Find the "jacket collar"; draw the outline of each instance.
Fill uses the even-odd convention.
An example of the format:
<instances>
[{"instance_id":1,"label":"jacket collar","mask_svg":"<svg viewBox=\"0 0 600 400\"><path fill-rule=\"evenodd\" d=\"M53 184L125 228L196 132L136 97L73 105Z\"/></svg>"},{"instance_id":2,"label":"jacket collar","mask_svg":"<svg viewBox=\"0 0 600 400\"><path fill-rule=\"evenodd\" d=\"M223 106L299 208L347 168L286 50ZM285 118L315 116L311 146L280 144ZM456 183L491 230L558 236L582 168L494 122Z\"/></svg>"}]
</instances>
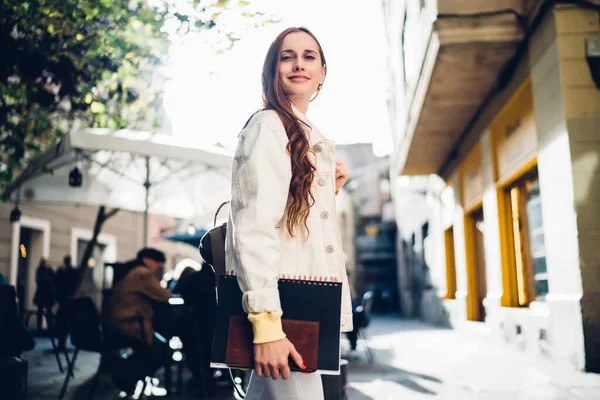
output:
<instances>
[{"instance_id":1,"label":"jacket collar","mask_svg":"<svg viewBox=\"0 0 600 400\"><path fill-rule=\"evenodd\" d=\"M320 142L329 141L311 121L307 118L305 114L292 105L292 109L294 113L301 121L305 123L311 127L310 132L308 132L309 143L311 147Z\"/></svg>"}]
</instances>

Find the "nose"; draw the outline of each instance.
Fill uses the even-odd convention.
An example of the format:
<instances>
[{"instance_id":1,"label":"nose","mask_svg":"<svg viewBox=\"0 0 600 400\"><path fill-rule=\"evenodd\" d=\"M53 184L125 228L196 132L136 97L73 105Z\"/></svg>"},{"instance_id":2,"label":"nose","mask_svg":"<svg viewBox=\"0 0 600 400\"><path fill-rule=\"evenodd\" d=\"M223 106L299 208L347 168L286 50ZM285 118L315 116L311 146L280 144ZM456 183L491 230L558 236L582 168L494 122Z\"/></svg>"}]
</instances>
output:
<instances>
[{"instance_id":1,"label":"nose","mask_svg":"<svg viewBox=\"0 0 600 400\"><path fill-rule=\"evenodd\" d=\"M295 65L294 67L294 71L304 71L303 63L299 60L297 60Z\"/></svg>"}]
</instances>

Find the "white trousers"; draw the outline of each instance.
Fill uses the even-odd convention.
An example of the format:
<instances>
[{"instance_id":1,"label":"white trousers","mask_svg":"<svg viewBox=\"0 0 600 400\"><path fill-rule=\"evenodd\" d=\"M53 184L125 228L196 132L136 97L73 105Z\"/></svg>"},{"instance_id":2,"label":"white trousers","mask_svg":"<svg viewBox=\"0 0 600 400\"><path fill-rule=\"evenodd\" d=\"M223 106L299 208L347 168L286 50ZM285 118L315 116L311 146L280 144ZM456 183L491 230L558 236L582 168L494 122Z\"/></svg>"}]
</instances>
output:
<instances>
[{"instance_id":1,"label":"white trousers","mask_svg":"<svg viewBox=\"0 0 600 400\"><path fill-rule=\"evenodd\" d=\"M259 376L252 374L246 396L246 400L324 400L323 388L320 373L303 374L298 372L292 372L287 381L280 377L277 381L272 379Z\"/></svg>"}]
</instances>

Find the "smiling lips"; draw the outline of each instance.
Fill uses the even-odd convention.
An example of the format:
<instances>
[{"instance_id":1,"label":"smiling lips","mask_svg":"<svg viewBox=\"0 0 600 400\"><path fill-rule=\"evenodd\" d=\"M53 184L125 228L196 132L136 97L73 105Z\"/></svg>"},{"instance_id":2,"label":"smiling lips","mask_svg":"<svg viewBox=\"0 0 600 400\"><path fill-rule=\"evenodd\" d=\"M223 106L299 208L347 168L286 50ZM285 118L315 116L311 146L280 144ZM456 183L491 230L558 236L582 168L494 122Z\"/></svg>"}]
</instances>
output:
<instances>
[{"instance_id":1,"label":"smiling lips","mask_svg":"<svg viewBox=\"0 0 600 400\"><path fill-rule=\"evenodd\" d=\"M299 75L294 75L287 78L293 82L304 82L309 80L309 78L305 76Z\"/></svg>"}]
</instances>

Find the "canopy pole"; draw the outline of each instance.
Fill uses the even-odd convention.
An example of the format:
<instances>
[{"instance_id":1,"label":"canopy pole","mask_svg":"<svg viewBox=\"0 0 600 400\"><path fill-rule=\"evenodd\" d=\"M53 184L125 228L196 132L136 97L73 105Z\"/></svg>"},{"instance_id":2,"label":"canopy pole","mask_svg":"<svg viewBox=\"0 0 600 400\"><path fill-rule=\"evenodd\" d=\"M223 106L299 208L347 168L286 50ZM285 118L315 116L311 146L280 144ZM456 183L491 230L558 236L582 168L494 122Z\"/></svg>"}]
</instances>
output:
<instances>
[{"instance_id":1,"label":"canopy pole","mask_svg":"<svg viewBox=\"0 0 600 400\"><path fill-rule=\"evenodd\" d=\"M15 220L11 221L12 227L12 236L10 258L9 284L16 288L17 286L18 273L19 251L21 224L19 214L19 218L15 218ZM21 191L20 187L16 187L16 198L15 207L18 207L20 200L20 195Z\"/></svg>"},{"instance_id":2,"label":"canopy pole","mask_svg":"<svg viewBox=\"0 0 600 400\"><path fill-rule=\"evenodd\" d=\"M145 195L145 207L144 211L143 232L143 247L147 247L148 237L148 220L149 198L149 190L151 185L150 180L150 167L149 156L146 156L146 181L144 182L144 186L146 190Z\"/></svg>"}]
</instances>

